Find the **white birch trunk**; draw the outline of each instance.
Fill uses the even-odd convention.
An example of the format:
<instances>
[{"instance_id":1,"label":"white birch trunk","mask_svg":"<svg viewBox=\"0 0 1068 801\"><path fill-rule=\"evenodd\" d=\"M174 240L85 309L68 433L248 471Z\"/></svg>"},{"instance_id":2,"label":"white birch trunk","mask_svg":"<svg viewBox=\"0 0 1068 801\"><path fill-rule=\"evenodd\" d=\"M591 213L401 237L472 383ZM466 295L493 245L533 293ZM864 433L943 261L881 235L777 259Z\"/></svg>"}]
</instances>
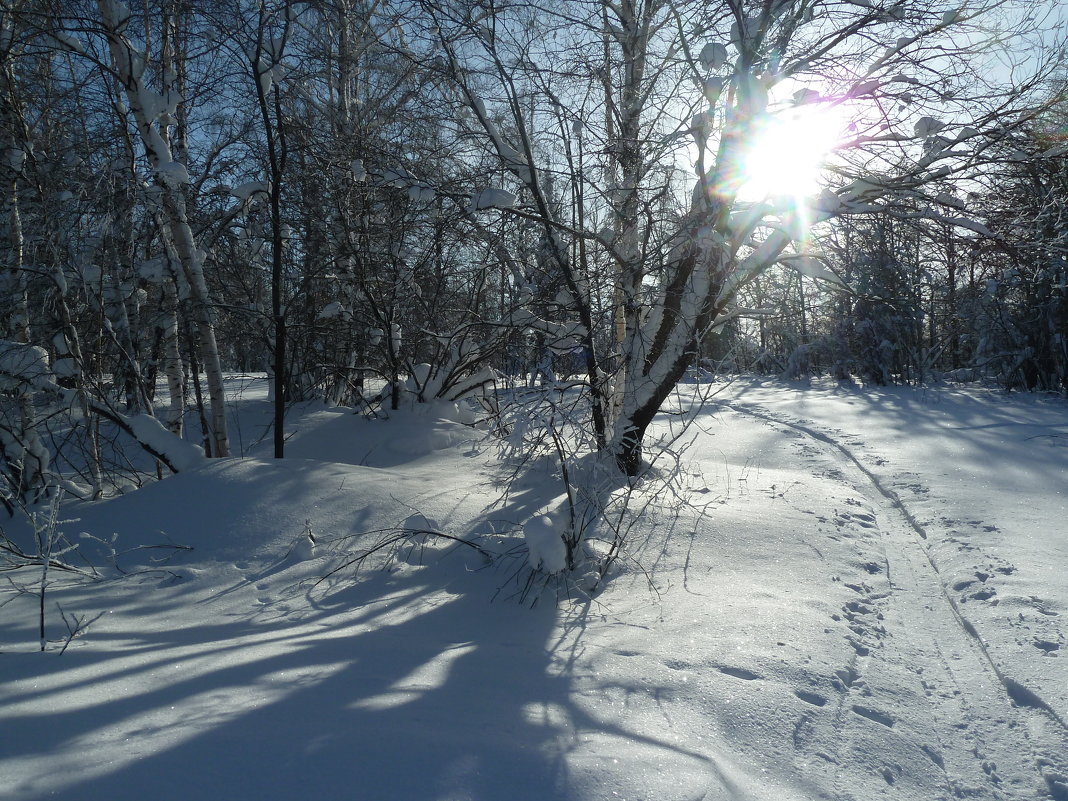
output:
<instances>
[{"instance_id":1,"label":"white birch trunk","mask_svg":"<svg viewBox=\"0 0 1068 801\"><path fill-rule=\"evenodd\" d=\"M37 431L37 422L32 389L20 383L16 389L17 427L10 430L0 424L0 437L7 463L16 471L12 476L19 484L12 488L19 497L34 500L47 489L50 456ZM19 206L17 177L13 172L9 184L8 199L9 235L11 250L8 268L12 276L15 290L11 312L6 324L8 333L12 341L23 344L29 343L29 319L26 275L23 266L23 250L24 244Z\"/></svg>"},{"instance_id":2,"label":"white birch trunk","mask_svg":"<svg viewBox=\"0 0 1068 801\"><path fill-rule=\"evenodd\" d=\"M85 386L84 361L80 341L67 300L67 283L61 267L57 267L54 276L56 287L56 297L55 304L63 329L59 336L62 342L62 348L57 348L61 357L69 359L75 372L73 377L78 388L78 403L82 418L82 423L87 440L89 455L89 476L91 487L91 498L96 500L103 492L103 475L102 458L97 428L94 424Z\"/></svg>"},{"instance_id":3,"label":"white birch trunk","mask_svg":"<svg viewBox=\"0 0 1068 801\"><path fill-rule=\"evenodd\" d=\"M162 368L168 385L169 403L165 426L179 437L183 435L185 406L187 402L185 373L179 345L178 294L173 273L175 266L168 251L168 267L172 275L164 278L162 285L163 299L161 309L161 318L158 324L162 340Z\"/></svg>"},{"instance_id":4,"label":"white birch trunk","mask_svg":"<svg viewBox=\"0 0 1068 801\"><path fill-rule=\"evenodd\" d=\"M129 9L114 0L98 0L97 4L106 29L114 70L124 90L149 162L157 176L165 222L184 274L189 284L199 343L208 385L212 430L211 435L212 455L218 457L229 456L229 450L221 363L212 320L210 299L203 268L205 254L197 248L195 238L189 223L181 185L188 181L184 166L173 160L170 147L155 126L156 116L149 117L150 110L159 115L180 101L177 95L169 91L164 99L144 84L141 74L144 68L144 58L133 49L123 32L129 18ZM153 101L154 108L146 109L146 100Z\"/></svg>"}]
</instances>

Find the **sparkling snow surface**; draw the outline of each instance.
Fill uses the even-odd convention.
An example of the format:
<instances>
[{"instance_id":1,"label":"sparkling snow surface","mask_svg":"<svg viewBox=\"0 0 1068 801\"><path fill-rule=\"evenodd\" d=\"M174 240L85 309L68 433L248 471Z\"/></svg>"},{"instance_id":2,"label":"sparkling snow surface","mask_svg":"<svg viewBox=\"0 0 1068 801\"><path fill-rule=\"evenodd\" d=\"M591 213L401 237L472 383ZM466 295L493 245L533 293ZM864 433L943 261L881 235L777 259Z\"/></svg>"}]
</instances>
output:
<instances>
[{"instance_id":1,"label":"sparkling snow surface","mask_svg":"<svg viewBox=\"0 0 1068 801\"><path fill-rule=\"evenodd\" d=\"M520 603L525 522L560 496L558 480L527 478L502 500L501 484L510 469L483 433L428 415L402 414L385 423L318 406L292 418L287 460L274 461L256 440L268 411L262 397L247 401L232 440L247 457L215 461L111 501L65 504L63 530L115 539L116 550L171 542L194 547L155 567L164 550L141 550L118 557L124 568L156 567L143 575L92 586L55 587L48 595L47 625L53 639L66 632L57 610L97 620L63 652L37 653L36 598L24 594L0 608L0 798L135 801L307 799L536 801L581 800L1068 799L1068 406L1060 399L973 390L810 386L748 380L685 388L677 410L692 415L691 393L717 390L679 441L691 507L664 496L631 532L629 551L595 597L529 593ZM468 538L506 556L489 567L476 549L421 533L353 577L352 567L314 584L356 550L378 542L402 525ZM665 414L664 431L684 418Z\"/></svg>"}]
</instances>

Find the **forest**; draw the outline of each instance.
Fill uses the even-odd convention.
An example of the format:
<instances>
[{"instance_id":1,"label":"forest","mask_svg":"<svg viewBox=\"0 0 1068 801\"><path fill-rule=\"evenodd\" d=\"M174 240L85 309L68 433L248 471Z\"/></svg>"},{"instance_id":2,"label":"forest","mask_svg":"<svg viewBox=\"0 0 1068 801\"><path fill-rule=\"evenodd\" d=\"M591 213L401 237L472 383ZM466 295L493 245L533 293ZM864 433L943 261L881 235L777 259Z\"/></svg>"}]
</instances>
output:
<instances>
[{"instance_id":1,"label":"forest","mask_svg":"<svg viewBox=\"0 0 1068 801\"><path fill-rule=\"evenodd\" d=\"M180 469L159 427L217 457L231 453L221 384L224 371L268 371L273 391L275 456L284 456L286 405L317 397L331 404L394 408L406 391L418 402L492 396L494 387L566 379L585 394L582 428L630 476L640 471L645 429L677 383L691 372L855 376L871 384L920 383L944 377L1063 392L1068 385L1066 196L1068 192L1063 17L1045 4L988 0L946 10L931 0L729 0L725 2L384 2L230 2L10 2L0 11L3 172L3 467L6 503L39 494L67 474L67 489L95 498L132 480L122 454L135 440L166 472ZM791 160L816 167L809 181L789 180Z\"/></svg>"},{"instance_id":2,"label":"forest","mask_svg":"<svg viewBox=\"0 0 1068 801\"><path fill-rule=\"evenodd\" d=\"M1068 421L1068 6L1054 0L0 0L0 796L17 801L359 798L363 801L797 801L1068 800L1068 544L1064 532Z\"/></svg>"}]
</instances>

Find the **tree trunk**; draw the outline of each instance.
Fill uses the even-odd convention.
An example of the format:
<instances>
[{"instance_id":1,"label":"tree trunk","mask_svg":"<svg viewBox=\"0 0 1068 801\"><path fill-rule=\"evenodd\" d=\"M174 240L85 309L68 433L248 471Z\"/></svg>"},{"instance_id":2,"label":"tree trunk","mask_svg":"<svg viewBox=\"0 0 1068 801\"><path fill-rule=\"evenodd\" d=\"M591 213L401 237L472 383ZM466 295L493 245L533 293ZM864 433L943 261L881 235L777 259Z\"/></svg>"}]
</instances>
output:
<instances>
[{"instance_id":1,"label":"tree trunk","mask_svg":"<svg viewBox=\"0 0 1068 801\"><path fill-rule=\"evenodd\" d=\"M164 209L177 253L190 288L194 319L196 325L201 356L208 386L211 420L212 456L225 457L230 455L228 439L222 367L211 314L209 294L203 270L203 253L197 250L192 231L186 216L184 199L177 188L171 187L164 190Z\"/></svg>"},{"instance_id":2,"label":"tree trunk","mask_svg":"<svg viewBox=\"0 0 1068 801\"><path fill-rule=\"evenodd\" d=\"M156 120L147 115L142 98L152 91L142 80L143 58L136 54L123 33L128 21L116 17L117 9L105 0L98 0L98 8L105 25L114 71L124 90L129 108L133 112L149 163L157 175L157 183L161 190L163 213L166 225L189 287L201 354L207 379L211 413L211 448L213 456L226 457L229 453L222 369L211 313L211 303L203 268L205 254L197 248L195 238L189 223L182 189L184 166L173 161L170 146L155 126ZM160 103L159 113L163 113L167 103ZM169 90L166 102L172 100Z\"/></svg>"},{"instance_id":3,"label":"tree trunk","mask_svg":"<svg viewBox=\"0 0 1068 801\"><path fill-rule=\"evenodd\" d=\"M49 452L45 449L37 431L37 420L32 388L20 384L17 388L18 430L13 433L0 425L0 450L11 471L12 488L18 497L34 502L47 488L47 472L49 465ZM28 344L30 340L26 274L23 263L23 251L24 243L19 206L17 178L12 174L8 195L9 237L11 250L8 268L12 276L15 289L12 308L5 323L7 336L15 343Z\"/></svg>"}]
</instances>

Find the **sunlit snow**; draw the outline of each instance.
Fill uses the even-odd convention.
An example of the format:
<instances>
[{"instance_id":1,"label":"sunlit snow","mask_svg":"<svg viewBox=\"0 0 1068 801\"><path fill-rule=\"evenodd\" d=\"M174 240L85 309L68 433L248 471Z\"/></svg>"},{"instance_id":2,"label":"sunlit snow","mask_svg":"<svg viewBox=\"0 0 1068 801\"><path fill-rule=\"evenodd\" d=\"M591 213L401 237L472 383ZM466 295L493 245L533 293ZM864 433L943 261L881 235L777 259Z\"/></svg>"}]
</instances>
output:
<instances>
[{"instance_id":1,"label":"sunlit snow","mask_svg":"<svg viewBox=\"0 0 1068 801\"><path fill-rule=\"evenodd\" d=\"M133 575L96 584L59 580L47 593L48 652L37 653L37 597L18 594L0 608L0 771L5 799L154 800L339 798L510 801L650 799L1059 799L1066 798L1068 553L1063 524L1068 506L1068 420L1064 399L943 386L876 388L739 379L731 384L685 384L656 429L666 436L693 419L682 441L678 494L661 495L657 481L635 488L645 511L628 533L625 553L594 594L557 582L529 585L525 545L548 509L552 530L560 529L560 481L550 464L530 467L506 495L501 484L514 468L486 431L403 409L387 422L313 405L293 409L286 460L274 460L258 436L270 414L264 379L231 379L243 391L232 438L242 457L216 460L108 501L64 503L62 528L110 575L112 561ZM61 653L67 632L54 602L88 628ZM357 569L352 557L392 537L395 541Z\"/></svg>"}]
</instances>

